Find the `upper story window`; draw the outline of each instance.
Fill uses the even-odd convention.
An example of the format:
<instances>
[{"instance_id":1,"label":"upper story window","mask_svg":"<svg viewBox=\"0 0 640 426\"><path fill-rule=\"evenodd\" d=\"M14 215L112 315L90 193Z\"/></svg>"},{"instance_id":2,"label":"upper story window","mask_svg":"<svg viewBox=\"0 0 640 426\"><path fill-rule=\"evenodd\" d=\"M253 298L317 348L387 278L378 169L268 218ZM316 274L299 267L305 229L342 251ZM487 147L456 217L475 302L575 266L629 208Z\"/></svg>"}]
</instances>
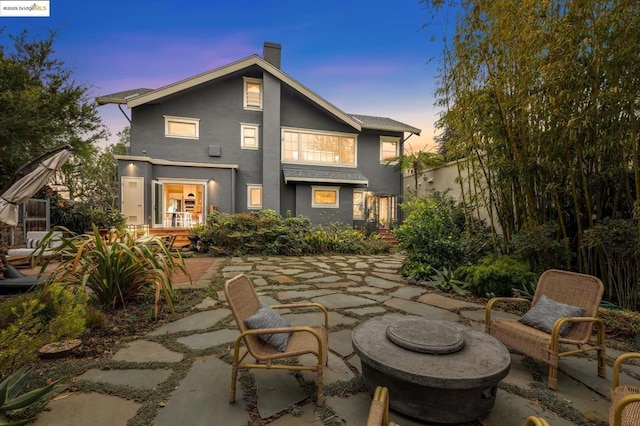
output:
<instances>
[{"instance_id":1,"label":"upper story window","mask_svg":"<svg viewBox=\"0 0 640 426\"><path fill-rule=\"evenodd\" d=\"M258 184L247 184L247 209L262 209L262 185Z\"/></svg>"},{"instance_id":2,"label":"upper story window","mask_svg":"<svg viewBox=\"0 0 640 426\"><path fill-rule=\"evenodd\" d=\"M380 139L380 163L387 163L391 159L395 157L399 156L399 138L395 137L390 137L382 136Z\"/></svg>"},{"instance_id":3,"label":"upper story window","mask_svg":"<svg viewBox=\"0 0 640 426\"><path fill-rule=\"evenodd\" d=\"M261 79L252 78L248 77L244 77L244 102L243 104L245 109L251 109L262 110L263 106L263 83Z\"/></svg>"},{"instance_id":4,"label":"upper story window","mask_svg":"<svg viewBox=\"0 0 640 426\"><path fill-rule=\"evenodd\" d=\"M259 147L259 126L255 124L241 124L241 149L252 149L257 150Z\"/></svg>"},{"instance_id":5,"label":"upper story window","mask_svg":"<svg viewBox=\"0 0 640 426\"><path fill-rule=\"evenodd\" d=\"M339 193L340 187L312 186L312 208L339 208Z\"/></svg>"},{"instance_id":6,"label":"upper story window","mask_svg":"<svg viewBox=\"0 0 640 426\"><path fill-rule=\"evenodd\" d=\"M356 166L356 139L354 135L341 134L335 133L323 133L306 131L291 129L285 129L282 133L282 160L286 162L349 166Z\"/></svg>"},{"instance_id":7,"label":"upper story window","mask_svg":"<svg viewBox=\"0 0 640 426\"><path fill-rule=\"evenodd\" d=\"M165 137L193 139L199 139L199 119L170 116L164 116L165 122Z\"/></svg>"}]
</instances>

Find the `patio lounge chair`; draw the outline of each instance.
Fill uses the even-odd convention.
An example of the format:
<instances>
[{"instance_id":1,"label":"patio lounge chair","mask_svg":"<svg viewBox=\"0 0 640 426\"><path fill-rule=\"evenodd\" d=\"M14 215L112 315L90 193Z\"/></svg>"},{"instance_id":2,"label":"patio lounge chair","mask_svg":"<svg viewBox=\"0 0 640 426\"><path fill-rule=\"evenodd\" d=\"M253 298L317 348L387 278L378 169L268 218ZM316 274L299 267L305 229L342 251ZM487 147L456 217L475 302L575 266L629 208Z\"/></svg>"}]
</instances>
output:
<instances>
[{"instance_id":1,"label":"patio lounge chair","mask_svg":"<svg viewBox=\"0 0 640 426\"><path fill-rule=\"evenodd\" d=\"M375 390L368 417L366 426L399 426L394 422L389 422L389 397L388 388L380 386L378 386Z\"/></svg>"},{"instance_id":2,"label":"patio lounge chair","mask_svg":"<svg viewBox=\"0 0 640 426\"><path fill-rule=\"evenodd\" d=\"M276 305L269 307L261 304L250 279L243 273L225 282L224 292L240 332L235 341L232 365L232 373L229 402L234 403L238 370L251 368L301 370L313 371L317 372L317 406L323 405L323 372L327 363L328 349L328 313L325 307L316 303L307 303ZM305 308L319 309L323 315L323 323L319 326L282 326L285 322L273 309L290 309ZM278 364L273 362L286 358L298 357L305 354L314 354L318 361L313 365ZM277 340L280 348L264 341L288 335L288 341ZM250 354L257 363L243 363L244 358ZM246 346L246 352L240 357L240 347L243 341Z\"/></svg>"},{"instance_id":3,"label":"patio lounge chair","mask_svg":"<svg viewBox=\"0 0 640 426\"><path fill-rule=\"evenodd\" d=\"M605 378L605 334L603 320L596 318L597 312L604 290L601 280L594 276L552 269L544 272L540 277L531 303L527 299L500 297L491 299L486 307L485 331L493 336L508 347L537 360L545 362L549 367L548 387L554 391L557 387L559 358L593 350L597 351L598 361L598 375ZM530 304L531 309L519 320L491 317L492 309L497 302L514 302ZM592 336L593 326L597 326L597 334L594 342ZM576 349L566 350L566 345L576 345Z\"/></svg>"},{"instance_id":4,"label":"patio lounge chair","mask_svg":"<svg viewBox=\"0 0 640 426\"><path fill-rule=\"evenodd\" d=\"M609 424L612 426L634 426L640 424L640 387L631 385L626 385L620 384L620 370L624 362L629 359L636 358L640 358L640 353L627 353L617 357L614 363L611 396L611 404L609 414Z\"/></svg>"}]
</instances>

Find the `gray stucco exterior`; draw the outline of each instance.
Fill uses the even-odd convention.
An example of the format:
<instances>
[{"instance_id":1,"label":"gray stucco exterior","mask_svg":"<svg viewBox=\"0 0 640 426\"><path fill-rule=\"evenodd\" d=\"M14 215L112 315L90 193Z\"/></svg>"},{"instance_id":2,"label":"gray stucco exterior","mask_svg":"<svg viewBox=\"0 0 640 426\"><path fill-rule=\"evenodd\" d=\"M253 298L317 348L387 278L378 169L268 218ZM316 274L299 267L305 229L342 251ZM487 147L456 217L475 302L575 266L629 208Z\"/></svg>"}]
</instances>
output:
<instances>
[{"instance_id":1,"label":"gray stucco exterior","mask_svg":"<svg viewBox=\"0 0 640 426\"><path fill-rule=\"evenodd\" d=\"M400 154L406 133L419 134L419 129L387 118L348 115L279 70L280 46L269 42L265 47L265 56L276 63L271 63L255 55L226 66L156 90L142 89L97 98L98 104L117 103L127 105L131 111L131 131L128 155L118 157L118 169L122 184L123 213L127 214L126 178L142 178L142 214L129 215L131 224L148 224L162 226L154 216L166 208L166 193L162 196L153 185L160 183L167 187L185 186L184 194L197 190L198 203L202 202L200 221L213 209L228 213L251 211L248 201L248 185L262 185L262 209L271 209L281 214L305 215L314 223L327 223L337 221L349 224L361 224L364 220L353 217L353 190L366 191L369 203L376 202L378 196L393 198L392 208L396 209L402 193L402 173L380 161L381 138L397 138ZM302 164L295 161L285 161L283 151L283 129L294 129L306 132L353 137L356 141L356 165L344 166L337 164ZM191 138L165 136L166 117L185 118L197 122L198 135ZM321 208L313 205L313 187L339 187L339 205ZM258 79L262 85L262 108L249 109L244 105L245 78ZM258 128L258 146L255 150L241 147L241 125L252 125ZM394 221L399 217L395 211L385 215ZM297 169L285 176L283 172L287 167Z\"/></svg>"}]
</instances>

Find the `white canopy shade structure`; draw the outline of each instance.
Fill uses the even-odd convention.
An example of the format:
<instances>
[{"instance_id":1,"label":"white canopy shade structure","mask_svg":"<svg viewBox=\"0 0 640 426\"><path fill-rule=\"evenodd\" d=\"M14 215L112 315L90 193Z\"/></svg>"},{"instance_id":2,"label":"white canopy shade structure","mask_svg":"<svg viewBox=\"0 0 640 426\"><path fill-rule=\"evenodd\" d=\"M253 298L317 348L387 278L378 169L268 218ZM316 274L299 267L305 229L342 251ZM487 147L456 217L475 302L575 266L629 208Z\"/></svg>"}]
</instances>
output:
<instances>
[{"instance_id":1,"label":"white canopy shade structure","mask_svg":"<svg viewBox=\"0 0 640 426\"><path fill-rule=\"evenodd\" d=\"M16 226L18 222L19 205L27 201L44 186L54 173L62 167L72 154L73 150L69 144L54 150L55 154L43 159L40 164L27 174L20 178L8 187L0 196L0 221L11 226Z\"/></svg>"}]
</instances>

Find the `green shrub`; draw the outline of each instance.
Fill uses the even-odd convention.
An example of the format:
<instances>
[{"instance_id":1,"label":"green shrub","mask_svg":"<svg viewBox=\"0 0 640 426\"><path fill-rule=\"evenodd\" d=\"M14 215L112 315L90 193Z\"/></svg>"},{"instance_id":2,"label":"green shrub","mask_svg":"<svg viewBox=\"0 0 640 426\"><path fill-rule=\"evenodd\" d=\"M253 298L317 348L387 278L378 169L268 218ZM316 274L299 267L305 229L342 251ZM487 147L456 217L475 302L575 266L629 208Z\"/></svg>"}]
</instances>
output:
<instances>
[{"instance_id":1,"label":"green shrub","mask_svg":"<svg viewBox=\"0 0 640 426\"><path fill-rule=\"evenodd\" d=\"M84 332L85 328L86 305L88 297L84 291L72 289L61 284L49 284L42 287L39 291L27 293L2 303L0 311L0 370L6 369L10 370L36 358L38 349L46 344L63 340L76 338Z\"/></svg>"},{"instance_id":2,"label":"green shrub","mask_svg":"<svg viewBox=\"0 0 640 426\"><path fill-rule=\"evenodd\" d=\"M489 255L481 260L480 264L471 266L462 266L456 269L454 273L455 278L468 283L467 289L473 293L480 296L485 296L491 294L497 296L512 296L514 289L523 288L525 285L537 280L537 274L530 271L528 264L517 259L511 256L501 256Z\"/></svg>"},{"instance_id":3,"label":"green shrub","mask_svg":"<svg viewBox=\"0 0 640 426\"><path fill-rule=\"evenodd\" d=\"M47 335L43 332L44 326L39 314L44 306L30 294L5 303L5 309L9 307L9 315L5 315L0 332L0 371L9 371L36 358L38 349L47 343Z\"/></svg>"},{"instance_id":4,"label":"green shrub","mask_svg":"<svg viewBox=\"0 0 640 426\"><path fill-rule=\"evenodd\" d=\"M449 198L443 193L436 192L424 198L415 198L401 205L406 217L405 221L393 232L401 248L405 250L406 256L406 263L403 268L403 272L407 277L420 280L426 279L432 274L432 270L439 270L445 267L452 269L475 260L480 252L480 238L473 232L464 229L463 212L453 199Z\"/></svg>"},{"instance_id":5,"label":"green shrub","mask_svg":"<svg viewBox=\"0 0 640 426\"><path fill-rule=\"evenodd\" d=\"M162 295L173 313L172 292L172 272L177 269L189 276L180 252L174 253L169 251L160 239L154 238L143 240L135 238L124 230L110 232L106 241L100 234L98 229L94 224L93 233L78 235L71 238L63 238L61 246L54 249L62 254L64 261L60 263L52 274L54 280L89 289L91 298L104 306L113 308L133 301L142 295L145 288L150 287L155 290L154 313L157 319L159 304ZM48 262L44 262L44 269Z\"/></svg>"},{"instance_id":6,"label":"green shrub","mask_svg":"<svg viewBox=\"0 0 640 426\"><path fill-rule=\"evenodd\" d=\"M514 235L509 242L509 247L510 251L514 256L527 261L530 265L532 270L540 274L546 270L554 268L563 269L567 269L570 264L571 258L571 253L566 250L565 245L559 232L559 226L554 222L547 222L547 223L534 227L524 229Z\"/></svg>"},{"instance_id":7,"label":"green shrub","mask_svg":"<svg viewBox=\"0 0 640 426\"><path fill-rule=\"evenodd\" d=\"M453 271L449 270L445 267L440 271L436 270L435 272L426 283L426 284L446 293L455 293L461 295L467 294L466 288L469 284L455 278Z\"/></svg>"},{"instance_id":8,"label":"green shrub","mask_svg":"<svg viewBox=\"0 0 640 426\"><path fill-rule=\"evenodd\" d=\"M298 255L324 253L376 254L390 251L390 245L375 235L367 235L363 230L355 229L340 223L333 223L328 226L320 226L313 228L309 219L305 217L282 217L271 209L253 213L226 214L215 212L207 216L206 225L195 227L191 230L189 237L193 248L198 251L218 255L246 255L250 254L273 255Z\"/></svg>"},{"instance_id":9,"label":"green shrub","mask_svg":"<svg viewBox=\"0 0 640 426\"><path fill-rule=\"evenodd\" d=\"M126 222L126 217L120 212L116 210L107 211L100 209L96 209L90 208L81 203L77 203L57 197L51 198L51 222L56 225L63 227L74 233L78 234L86 232L91 230L93 224L102 229L109 229L113 228L120 229L124 229Z\"/></svg>"}]
</instances>

